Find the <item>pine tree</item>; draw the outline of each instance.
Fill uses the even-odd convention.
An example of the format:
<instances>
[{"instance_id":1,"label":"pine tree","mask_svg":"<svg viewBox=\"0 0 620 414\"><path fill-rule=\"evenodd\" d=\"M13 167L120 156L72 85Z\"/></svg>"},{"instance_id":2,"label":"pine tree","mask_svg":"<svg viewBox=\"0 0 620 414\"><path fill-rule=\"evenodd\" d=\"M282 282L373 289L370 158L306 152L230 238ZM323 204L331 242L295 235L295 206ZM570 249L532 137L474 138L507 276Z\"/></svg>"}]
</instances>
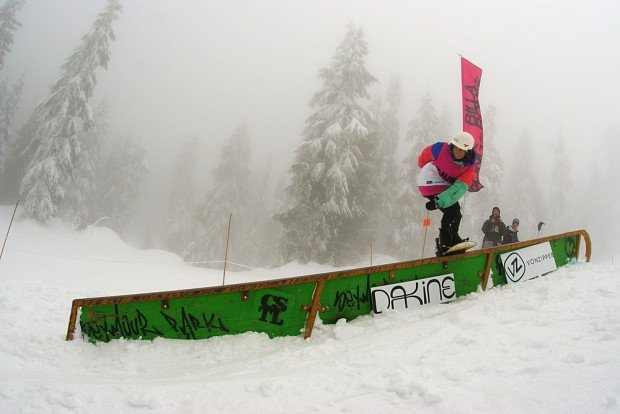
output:
<instances>
[{"instance_id":1,"label":"pine tree","mask_svg":"<svg viewBox=\"0 0 620 414\"><path fill-rule=\"evenodd\" d=\"M255 179L253 179L250 191L250 213L249 228L247 234L248 245L245 252L248 263L253 266L264 266L274 263L276 252L274 248L277 242L278 230L277 223L274 222L271 216L273 209L269 195L271 192L271 159L265 164L262 174L257 174Z\"/></svg>"},{"instance_id":2,"label":"pine tree","mask_svg":"<svg viewBox=\"0 0 620 414\"><path fill-rule=\"evenodd\" d=\"M419 171L417 159L423 148L439 140L440 124L429 92L422 98L420 108L417 113L417 117L410 122L406 140L413 143L409 153L403 161L404 165L401 171L401 178L402 186L398 200L399 212L398 225L392 237L393 248L399 258L404 259L415 257L422 252L423 230L422 223L427 214L425 207L425 200L419 193L417 183ZM434 245L428 241L435 238L434 233L427 237L427 245Z\"/></svg>"},{"instance_id":3,"label":"pine tree","mask_svg":"<svg viewBox=\"0 0 620 414\"><path fill-rule=\"evenodd\" d=\"M581 188L580 197L576 198L578 213L573 215L573 222L576 228L585 228L591 233L594 229L595 223L599 222L598 218L602 212L598 207L597 203L591 202L599 198L604 186L601 179L611 176L605 164L600 164L599 153L590 153L590 162L587 163L590 167L583 172L588 175L583 176L584 181ZM609 211L617 211L610 208ZM602 222L606 226L608 222ZM609 208L606 205L605 209Z\"/></svg>"},{"instance_id":4,"label":"pine tree","mask_svg":"<svg viewBox=\"0 0 620 414\"><path fill-rule=\"evenodd\" d=\"M149 225L145 231L143 238L142 245L142 249L144 250L153 249L152 234L151 228Z\"/></svg>"},{"instance_id":5,"label":"pine tree","mask_svg":"<svg viewBox=\"0 0 620 414\"><path fill-rule=\"evenodd\" d=\"M22 77L14 87L8 87L8 80L0 80L0 176L2 179L3 194L6 195L11 192L7 183L8 180L4 177L7 154L7 145L10 139L13 120L14 116L19 104L22 90L24 85ZM13 32L22 24L15 20L15 15L20 8L24 6L25 0L7 0L0 8L0 71L4 66L4 58L9 51L13 41Z\"/></svg>"},{"instance_id":6,"label":"pine tree","mask_svg":"<svg viewBox=\"0 0 620 414\"><path fill-rule=\"evenodd\" d=\"M99 181L96 186L98 190L95 213L99 217L105 216L110 218L109 222L112 228L120 234L131 220L134 213L134 207L141 185L148 170L148 166L146 158L146 151L143 145L126 138L121 138L112 143L112 149L98 174Z\"/></svg>"},{"instance_id":7,"label":"pine tree","mask_svg":"<svg viewBox=\"0 0 620 414\"><path fill-rule=\"evenodd\" d=\"M93 115L93 128L87 131L81 131L77 133L80 149L80 154L76 163L75 174L69 178L65 187L68 189L67 195L62 204L62 216L74 223L76 229L85 229L87 225L95 220L94 214L97 189L97 175L100 170L103 159L104 143L108 128L107 122L108 104L104 99L95 109Z\"/></svg>"},{"instance_id":8,"label":"pine tree","mask_svg":"<svg viewBox=\"0 0 620 414\"><path fill-rule=\"evenodd\" d=\"M453 129L452 122L452 118L448 108L445 104L441 113L438 118L437 136L439 139L448 141L457 131Z\"/></svg>"},{"instance_id":9,"label":"pine tree","mask_svg":"<svg viewBox=\"0 0 620 414\"><path fill-rule=\"evenodd\" d=\"M550 198L549 203L550 211L548 230L553 233L558 233L568 231L571 224L571 217L574 214L572 201L575 189L571 178L572 170L566 151L564 139L560 132L557 142L552 145L552 149L554 156L554 168L551 175L551 188L549 192Z\"/></svg>"},{"instance_id":10,"label":"pine tree","mask_svg":"<svg viewBox=\"0 0 620 414\"><path fill-rule=\"evenodd\" d=\"M618 250L616 246L618 242L618 234L620 234L620 224L616 217L617 213L620 209L620 203L615 186L617 157L616 153L611 149L615 148L620 140L620 124L613 122L609 126L604 137L598 145L594 146L591 163L587 164L588 168L582 169L583 173L590 175L585 189L580 194L579 200L583 203L582 208L583 214L573 214L571 224L583 216L583 222L576 228L585 228L590 234L592 240L596 240L596 254L599 260L615 259L616 264L618 260ZM600 148L610 149L601 154Z\"/></svg>"},{"instance_id":11,"label":"pine tree","mask_svg":"<svg viewBox=\"0 0 620 414\"><path fill-rule=\"evenodd\" d=\"M396 154L399 143L400 124L398 119L402 96L401 84L399 76L393 76L389 82L386 94L387 109L379 111L376 117L378 121L376 148L376 157L374 157L373 173L375 186L372 196L376 199L375 205L372 205L371 217L372 223L370 227L373 231L377 251L386 253L390 253L390 238L396 226L396 219L399 208L396 203L398 197L399 183L398 169L396 159Z\"/></svg>"},{"instance_id":12,"label":"pine tree","mask_svg":"<svg viewBox=\"0 0 620 414\"><path fill-rule=\"evenodd\" d=\"M4 174L7 152L7 144L10 139L12 131L12 126L15 113L19 105L21 94L24 86L23 77L10 90L8 86L8 81L0 81L0 176Z\"/></svg>"},{"instance_id":13,"label":"pine tree","mask_svg":"<svg viewBox=\"0 0 620 414\"><path fill-rule=\"evenodd\" d=\"M296 260L306 264L309 260L336 265L355 259L359 253L360 244L364 242L361 232L368 231L364 200L368 200L368 192L371 187L371 172L367 158L372 150L371 136L375 122L371 113L362 106L360 100L369 99L366 87L377 80L365 69L365 58L368 52L362 29L350 25L344 40L338 46L330 67L321 69L318 76L323 82L323 88L315 94L310 104L316 110L306 121L303 140L297 147L295 160L290 169L291 183L286 191L289 201L286 208L274 216L284 226L279 242L280 257L286 262Z\"/></svg>"},{"instance_id":14,"label":"pine tree","mask_svg":"<svg viewBox=\"0 0 620 414\"><path fill-rule=\"evenodd\" d=\"M25 4L25 0L7 0L1 8L0 6L0 69L3 69L4 63L4 56L8 53L13 42L13 32L22 24L15 20L15 15L20 8Z\"/></svg>"},{"instance_id":15,"label":"pine tree","mask_svg":"<svg viewBox=\"0 0 620 414\"><path fill-rule=\"evenodd\" d=\"M519 139L517 145L518 151L513 152L520 155L511 162L512 169L508 175L506 180L508 185L505 197L506 202L502 212L503 220L511 220L509 217L520 217L520 240L526 240L535 237L537 232L537 225L539 221L547 222L548 212L543 210L541 195L532 149L531 139L527 130L524 130ZM504 215L512 213L511 216Z\"/></svg>"},{"instance_id":16,"label":"pine tree","mask_svg":"<svg viewBox=\"0 0 620 414\"><path fill-rule=\"evenodd\" d=\"M92 95L96 81L95 70L100 66L106 68L109 60L109 42L115 38L110 25L122 8L117 0L109 0L106 10L98 15L91 32L82 37L82 43L65 62L62 75L53 85L49 96L39 104L28 122L21 139L25 140L25 153L30 160L21 184L20 190L24 200L23 216L34 218L44 223L57 215L59 204L65 195L64 185L74 172L77 158L80 152L77 132L79 126L77 122L81 121L85 130L91 129L93 123L92 114L87 102Z\"/></svg>"},{"instance_id":17,"label":"pine tree","mask_svg":"<svg viewBox=\"0 0 620 414\"><path fill-rule=\"evenodd\" d=\"M196 238L195 199L195 175L198 153L200 145L198 140L192 139L186 143L178 155L173 165L168 199L167 216L167 229L164 236L164 246L168 249L182 255L186 254L187 249Z\"/></svg>"},{"instance_id":18,"label":"pine tree","mask_svg":"<svg viewBox=\"0 0 620 414\"><path fill-rule=\"evenodd\" d=\"M214 185L207 193L205 202L199 205L197 215L200 225L200 236L197 241L194 258L199 260L216 261L224 257L229 216L232 212L232 221L229 248L229 256L240 262L246 261L245 248L249 242L246 232L249 227L249 216L248 212L251 204L249 197L249 180L250 174L249 163L251 155L247 127L244 123L234 133L227 144L223 146L219 163L214 172Z\"/></svg>"}]
</instances>

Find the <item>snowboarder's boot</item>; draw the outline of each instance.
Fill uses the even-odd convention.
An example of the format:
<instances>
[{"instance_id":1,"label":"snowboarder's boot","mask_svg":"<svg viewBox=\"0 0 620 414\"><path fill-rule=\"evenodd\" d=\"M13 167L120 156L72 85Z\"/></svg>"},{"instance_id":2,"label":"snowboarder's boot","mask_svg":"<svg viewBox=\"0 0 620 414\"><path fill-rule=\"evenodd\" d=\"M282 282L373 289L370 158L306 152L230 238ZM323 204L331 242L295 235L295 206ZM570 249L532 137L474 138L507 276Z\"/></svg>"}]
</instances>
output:
<instances>
[{"instance_id":1,"label":"snowboarder's boot","mask_svg":"<svg viewBox=\"0 0 620 414\"><path fill-rule=\"evenodd\" d=\"M461 238L458 233L458 229L459 223L457 222L452 222L447 226L448 232L448 236L446 236L446 240L450 241L450 247L466 241L469 241L469 238L464 238L466 239Z\"/></svg>"},{"instance_id":2,"label":"snowboarder's boot","mask_svg":"<svg viewBox=\"0 0 620 414\"><path fill-rule=\"evenodd\" d=\"M436 256L443 256L447 251L454 244L451 244L452 238L450 232L441 228L439 230L439 236L436 240Z\"/></svg>"},{"instance_id":3,"label":"snowboarder's boot","mask_svg":"<svg viewBox=\"0 0 620 414\"><path fill-rule=\"evenodd\" d=\"M435 239L436 244L436 248L435 253L437 257L443 256L445 252L446 248L445 250L441 245L440 239L439 237Z\"/></svg>"},{"instance_id":4,"label":"snowboarder's boot","mask_svg":"<svg viewBox=\"0 0 620 414\"><path fill-rule=\"evenodd\" d=\"M442 256L452 247L460 243L464 242L469 241L469 238L462 239L458 234L458 229L451 226L445 230L441 228L439 229L440 231L439 236L436 240L436 256Z\"/></svg>"}]
</instances>

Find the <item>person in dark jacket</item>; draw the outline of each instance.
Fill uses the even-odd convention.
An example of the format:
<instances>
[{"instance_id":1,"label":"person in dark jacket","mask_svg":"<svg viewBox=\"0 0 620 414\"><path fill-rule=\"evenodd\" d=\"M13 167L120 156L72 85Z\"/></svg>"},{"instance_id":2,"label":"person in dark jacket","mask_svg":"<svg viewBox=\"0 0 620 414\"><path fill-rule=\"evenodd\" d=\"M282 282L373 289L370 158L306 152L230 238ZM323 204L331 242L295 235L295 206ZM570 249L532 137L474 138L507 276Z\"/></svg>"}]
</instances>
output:
<instances>
[{"instance_id":1,"label":"person in dark jacket","mask_svg":"<svg viewBox=\"0 0 620 414\"><path fill-rule=\"evenodd\" d=\"M484 234L484 236L482 248L494 247L502 244L502 236L506 233L507 227L501 219L500 215L500 211L499 207L493 207L491 216L489 218L483 225L481 229Z\"/></svg>"},{"instance_id":2,"label":"person in dark jacket","mask_svg":"<svg viewBox=\"0 0 620 414\"><path fill-rule=\"evenodd\" d=\"M515 243L519 242L518 234L519 220L518 218L514 218L512 222L511 226L508 226L506 232L503 237L502 242L504 244Z\"/></svg>"}]
</instances>

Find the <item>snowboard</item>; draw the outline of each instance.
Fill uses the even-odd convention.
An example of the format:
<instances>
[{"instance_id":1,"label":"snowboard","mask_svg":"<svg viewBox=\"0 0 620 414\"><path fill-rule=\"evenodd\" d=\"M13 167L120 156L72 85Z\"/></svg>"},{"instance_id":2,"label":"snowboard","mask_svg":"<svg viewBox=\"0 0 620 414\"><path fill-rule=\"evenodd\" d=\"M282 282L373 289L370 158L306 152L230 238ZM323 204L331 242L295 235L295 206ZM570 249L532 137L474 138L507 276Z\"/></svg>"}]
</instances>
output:
<instances>
[{"instance_id":1,"label":"snowboard","mask_svg":"<svg viewBox=\"0 0 620 414\"><path fill-rule=\"evenodd\" d=\"M475 242L469 241L465 241L463 242L455 245L448 249L442 256L444 256L462 253L476 246L478 244Z\"/></svg>"}]
</instances>

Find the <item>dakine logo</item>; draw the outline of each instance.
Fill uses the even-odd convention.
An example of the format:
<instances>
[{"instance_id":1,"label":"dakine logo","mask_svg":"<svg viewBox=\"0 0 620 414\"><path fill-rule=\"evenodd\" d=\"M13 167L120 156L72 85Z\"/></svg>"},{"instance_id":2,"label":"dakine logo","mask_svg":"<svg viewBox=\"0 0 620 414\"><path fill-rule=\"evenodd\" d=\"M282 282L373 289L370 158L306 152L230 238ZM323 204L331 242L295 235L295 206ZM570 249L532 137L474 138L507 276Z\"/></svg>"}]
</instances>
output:
<instances>
[{"instance_id":1,"label":"dakine logo","mask_svg":"<svg viewBox=\"0 0 620 414\"><path fill-rule=\"evenodd\" d=\"M504 262L504 268L506 272L506 276L513 282L517 282L522 279L525 274L526 270L526 265L522 257L516 252L511 252Z\"/></svg>"},{"instance_id":2,"label":"dakine logo","mask_svg":"<svg viewBox=\"0 0 620 414\"><path fill-rule=\"evenodd\" d=\"M372 307L374 314L379 314L388 309L408 309L423 305L434 303L444 303L452 300L456 297L455 282L453 274L444 275L390 285L380 286L371 288Z\"/></svg>"},{"instance_id":3,"label":"dakine logo","mask_svg":"<svg viewBox=\"0 0 620 414\"><path fill-rule=\"evenodd\" d=\"M279 319L280 313L286 312L288 299L283 297L277 296L270 294L266 294L262 296L258 310L261 314L259 320L264 322L268 322L272 324L279 325L283 325L284 321ZM272 319L268 321L267 319L270 314Z\"/></svg>"}]
</instances>

